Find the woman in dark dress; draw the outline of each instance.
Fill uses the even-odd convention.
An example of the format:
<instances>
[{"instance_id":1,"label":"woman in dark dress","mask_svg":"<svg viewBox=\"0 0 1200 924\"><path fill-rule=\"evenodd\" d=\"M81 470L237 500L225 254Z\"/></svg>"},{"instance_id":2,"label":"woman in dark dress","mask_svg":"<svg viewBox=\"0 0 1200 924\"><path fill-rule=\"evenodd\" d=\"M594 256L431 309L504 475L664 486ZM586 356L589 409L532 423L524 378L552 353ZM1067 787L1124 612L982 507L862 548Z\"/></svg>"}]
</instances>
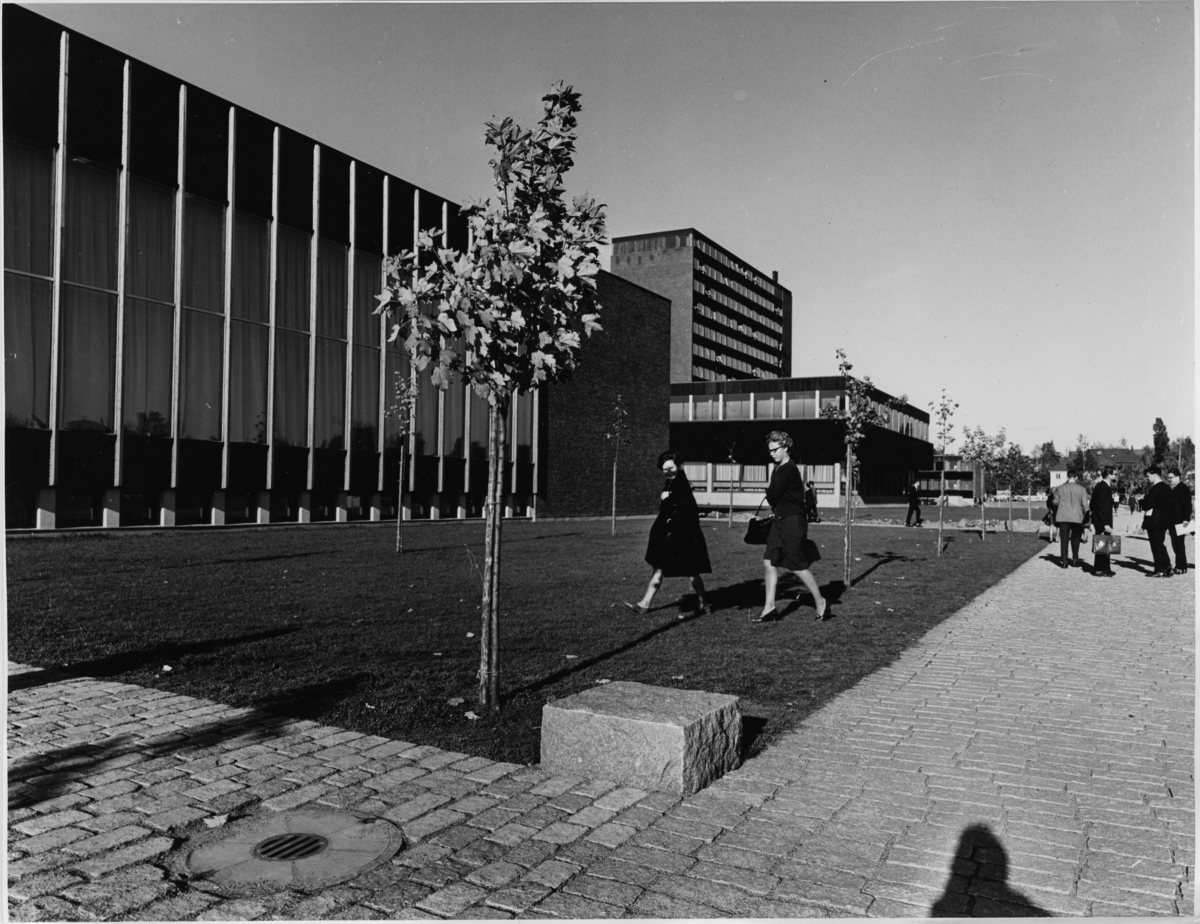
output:
<instances>
[{"instance_id":1,"label":"woman in dark dress","mask_svg":"<svg viewBox=\"0 0 1200 924\"><path fill-rule=\"evenodd\" d=\"M772 431L767 438L768 449L775 466L767 492L767 500L774 512L763 560L766 598L762 612L751 621L762 622L778 618L775 600L780 571L793 571L814 597L817 621L824 620L828 611L828 604L809 568L811 563L805 558L804 545L807 535L804 496L804 483L797 465L789 458L793 439L783 431Z\"/></svg>"},{"instance_id":2,"label":"woman in dark dress","mask_svg":"<svg viewBox=\"0 0 1200 924\"><path fill-rule=\"evenodd\" d=\"M641 601L635 604L626 602L628 608L642 614L646 613L664 577L689 577L698 599L696 616L710 612L705 600L705 590L701 574L712 573L706 544L699 521L699 512L689 481L679 465L675 452L668 451L660 454L659 463L665 477L659 513L651 529L645 559L654 571Z\"/></svg>"}]
</instances>

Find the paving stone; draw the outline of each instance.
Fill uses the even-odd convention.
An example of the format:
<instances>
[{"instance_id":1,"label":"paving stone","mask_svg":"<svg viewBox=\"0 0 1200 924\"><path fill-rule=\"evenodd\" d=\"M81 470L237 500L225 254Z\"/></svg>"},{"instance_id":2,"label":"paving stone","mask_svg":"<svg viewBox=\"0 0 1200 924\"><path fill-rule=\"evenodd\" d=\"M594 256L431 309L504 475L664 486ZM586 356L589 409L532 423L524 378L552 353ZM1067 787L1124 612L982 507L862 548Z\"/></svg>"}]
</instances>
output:
<instances>
[{"instance_id":1,"label":"paving stone","mask_svg":"<svg viewBox=\"0 0 1200 924\"><path fill-rule=\"evenodd\" d=\"M55 872L25 877L8 886L8 896L19 901L26 901L44 895L58 893L70 886L83 881L81 877L62 871Z\"/></svg>"},{"instance_id":2,"label":"paving stone","mask_svg":"<svg viewBox=\"0 0 1200 924\"><path fill-rule=\"evenodd\" d=\"M466 877L467 881L487 889L496 889L506 885L521 877L526 872L525 868L516 864L499 861L495 861L473 871Z\"/></svg>"},{"instance_id":3,"label":"paving stone","mask_svg":"<svg viewBox=\"0 0 1200 924\"><path fill-rule=\"evenodd\" d=\"M487 896L486 889L464 882L455 882L426 896L417 903L418 909L444 916L457 915L470 906L483 901Z\"/></svg>"},{"instance_id":4,"label":"paving stone","mask_svg":"<svg viewBox=\"0 0 1200 924\"><path fill-rule=\"evenodd\" d=\"M165 921L178 920L193 920L206 909L218 900L214 897L193 891L165 898L155 902L127 915L125 920Z\"/></svg>"},{"instance_id":5,"label":"paving stone","mask_svg":"<svg viewBox=\"0 0 1200 924\"><path fill-rule=\"evenodd\" d=\"M137 840L152 833L149 829L133 825L126 825L111 831L86 839L74 841L65 847L69 852L83 856L90 855Z\"/></svg>"},{"instance_id":6,"label":"paving stone","mask_svg":"<svg viewBox=\"0 0 1200 924\"><path fill-rule=\"evenodd\" d=\"M172 839L156 837L84 861L71 863L71 869L79 871L90 877L95 878L134 863L139 863L169 850L173 844Z\"/></svg>"},{"instance_id":7,"label":"paving stone","mask_svg":"<svg viewBox=\"0 0 1200 924\"><path fill-rule=\"evenodd\" d=\"M428 886L412 882L399 882L374 892L365 902L368 907L377 909L389 915L393 915L399 911L413 906L431 894L433 890Z\"/></svg>"},{"instance_id":8,"label":"paving stone","mask_svg":"<svg viewBox=\"0 0 1200 924\"><path fill-rule=\"evenodd\" d=\"M42 815L37 815L11 825L12 828L26 835L35 836L63 827L92 820L93 816L88 813L73 809ZM12 818L10 813L10 823Z\"/></svg>"},{"instance_id":9,"label":"paving stone","mask_svg":"<svg viewBox=\"0 0 1200 924\"><path fill-rule=\"evenodd\" d=\"M721 918L729 916L719 910L697 903L654 891L645 891L635 902L630 910L636 918L700 919Z\"/></svg>"},{"instance_id":10,"label":"paving stone","mask_svg":"<svg viewBox=\"0 0 1200 924\"><path fill-rule=\"evenodd\" d=\"M539 902L552 892L550 887L529 881L523 881L514 883L491 893L485 900L488 905L517 914L525 911Z\"/></svg>"},{"instance_id":11,"label":"paving stone","mask_svg":"<svg viewBox=\"0 0 1200 924\"><path fill-rule=\"evenodd\" d=\"M732 916L739 917L751 917L755 900L751 895L738 888L705 880L669 874L663 874L648 889L671 897L716 908Z\"/></svg>"},{"instance_id":12,"label":"paving stone","mask_svg":"<svg viewBox=\"0 0 1200 924\"><path fill-rule=\"evenodd\" d=\"M567 893L558 892L550 895L537 905L536 909L560 918L593 920L620 917L625 908Z\"/></svg>"}]
</instances>

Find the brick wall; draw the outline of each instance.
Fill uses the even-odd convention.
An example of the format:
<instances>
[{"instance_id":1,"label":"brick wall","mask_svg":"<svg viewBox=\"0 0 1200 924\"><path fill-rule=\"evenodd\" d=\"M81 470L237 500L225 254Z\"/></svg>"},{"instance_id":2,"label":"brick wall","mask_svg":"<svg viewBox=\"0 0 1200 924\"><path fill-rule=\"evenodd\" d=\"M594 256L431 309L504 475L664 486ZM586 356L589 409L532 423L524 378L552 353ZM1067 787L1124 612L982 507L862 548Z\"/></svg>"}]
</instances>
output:
<instances>
[{"instance_id":1,"label":"brick wall","mask_svg":"<svg viewBox=\"0 0 1200 924\"><path fill-rule=\"evenodd\" d=\"M674 334L670 347L670 378L672 382L692 382L693 264L693 247L680 248L623 255L613 255L610 262L612 272L670 300Z\"/></svg>"},{"instance_id":2,"label":"brick wall","mask_svg":"<svg viewBox=\"0 0 1200 924\"><path fill-rule=\"evenodd\" d=\"M569 382L549 386L541 400L539 516L602 516L611 512L613 447L605 437L618 393L628 413L629 443L621 448L618 472L617 515L656 514L662 477L656 466L658 454L668 448L671 320L671 301L602 270L597 281L602 330L583 340L579 365Z\"/></svg>"}]
</instances>

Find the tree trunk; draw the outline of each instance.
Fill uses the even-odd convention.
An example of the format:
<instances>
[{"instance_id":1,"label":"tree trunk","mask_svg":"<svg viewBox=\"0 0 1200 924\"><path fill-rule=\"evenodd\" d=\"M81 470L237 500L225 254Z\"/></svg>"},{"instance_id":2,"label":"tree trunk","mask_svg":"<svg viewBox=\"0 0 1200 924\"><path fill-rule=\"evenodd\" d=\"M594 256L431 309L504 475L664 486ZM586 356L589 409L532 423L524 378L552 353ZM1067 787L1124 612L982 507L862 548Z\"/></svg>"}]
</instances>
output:
<instances>
[{"instance_id":1,"label":"tree trunk","mask_svg":"<svg viewBox=\"0 0 1200 924\"><path fill-rule=\"evenodd\" d=\"M488 465L488 476L485 506L485 548L482 597L479 684L479 703L482 710L497 711L500 705L498 687L498 579L500 566L504 456L504 426L508 400L498 398L489 406Z\"/></svg>"},{"instance_id":2,"label":"tree trunk","mask_svg":"<svg viewBox=\"0 0 1200 924\"><path fill-rule=\"evenodd\" d=\"M981 496L981 541L986 540L986 493Z\"/></svg>"},{"instance_id":3,"label":"tree trunk","mask_svg":"<svg viewBox=\"0 0 1200 924\"><path fill-rule=\"evenodd\" d=\"M943 468L941 469L940 484L939 509L938 538L938 546L937 555L941 557L943 549L943 527L945 500L945 461L943 457Z\"/></svg>"},{"instance_id":4,"label":"tree trunk","mask_svg":"<svg viewBox=\"0 0 1200 924\"><path fill-rule=\"evenodd\" d=\"M845 478L846 492L846 505L844 551L844 578L843 582L846 590L850 589L851 560L852 550L851 529L853 506L852 500L853 492L853 452L851 444L847 443L846 460L846 474Z\"/></svg>"},{"instance_id":5,"label":"tree trunk","mask_svg":"<svg viewBox=\"0 0 1200 924\"><path fill-rule=\"evenodd\" d=\"M610 535L615 536L616 503L617 481L617 470L619 450L619 445L614 447L614 454L612 478L612 497L611 520L611 526Z\"/></svg>"},{"instance_id":6,"label":"tree trunk","mask_svg":"<svg viewBox=\"0 0 1200 924\"><path fill-rule=\"evenodd\" d=\"M731 464L730 478L729 485L730 489L729 500L728 521L727 528L731 530L733 522L734 485L732 475L732 462Z\"/></svg>"},{"instance_id":7,"label":"tree trunk","mask_svg":"<svg viewBox=\"0 0 1200 924\"><path fill-rule=\"evenodd\" d=\"M1009 488L1008 507L1008 531L1012 533L1012 503L1014 486L1010 478Z\"/></svg>"},{"instance_id":8,"label":"tree trunk","mask_svg":"<svg viewBox=\"0 0 1200 924\"><path fill-rule=\"evenodd\" d=\"M404 451L402 443L400 450L398 486L396 511L397 515L396 553L400 555L403 551L402 534L402 502L404 482Z\"/></svg>"}]
</instances>

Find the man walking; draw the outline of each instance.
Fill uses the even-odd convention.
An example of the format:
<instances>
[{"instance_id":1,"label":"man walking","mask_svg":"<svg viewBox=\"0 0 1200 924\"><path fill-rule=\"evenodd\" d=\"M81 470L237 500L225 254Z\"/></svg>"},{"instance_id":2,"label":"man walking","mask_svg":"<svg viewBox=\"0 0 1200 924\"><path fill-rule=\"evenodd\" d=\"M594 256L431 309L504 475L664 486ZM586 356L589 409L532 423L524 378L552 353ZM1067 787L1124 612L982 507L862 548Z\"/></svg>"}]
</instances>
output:
<instances>
[{"instance_id":1,"label":"man walking","mask_svg":"<svg viewBox=\"0 0 1200 924\"><path fill-rule=\"evenodd\" d=\"M1162 481L1161 470L1158 465L1151 465L1146 473L1151 486L1139 502L1144 515L1142 525L1148 536L1153 556L1154 570L1148 577L1159 578L1168 578L1172 576L1171 562L1165 546L1165 538L1168 530L1174 523L1174 497L1169 487Z\"/></svg>"},{"instance_id":2,"label":"man walking","mask_svg":"<svg viewBox=\"0 0 1200 924\"><path fill-rule=\"evenodd\" d=\"M817 505L817 500L814 482L810 480L806 484L804 495L806 514L808 521L813 523L820 522Z\"/></svg>"},{"instance_id":3,"label":"man walking","mask_svg":"<svg viewBox=\"0 0 1200 924\"><path fill-rule=\"evenodd\" d=\"M1071 566L1080 567L1079 548L1084 526L1085 512L1088 508L1088 497L1086 489L1077 481L1079 472L1072 468L1067 471L1065 483L1055 490L1056 508L1055 518L1059 530L1060 550L1060 567L1065 569ZM1070 544L1072 555L1068 560L1068 543Z\"/></svg>"},{"instance_id":4,"label":"man walking","mask_svg":"<svg viewBox=\"0 0 1200 924\"><path fill-rule=\"evenodd\" d=\"M1182 481L1180 469L1172 466L1168 471L1168 478L1175 504L1173 523L1169 529L1175 560L1174 574L1186 574L1188 569L1185 534L1181 526L1192 519L1192 493L1186 484Z\"/></svg>"},{"instance_id":5,"label":"man walking","mask_svg":"<svg viewBox=\"0 0 1200 924\"><path fill-rule=\"evenodd\" d=\"M923 520L922 513L920 507L920 498L918 490L918 482L913 482L906 488L906 497L908 505L905 524L907 528L912 525L911 521L914 515L916 516L916 526L921 527Z\"/></svg>"},{"instance_id":6,"label":"man walking","mask_svg":"<svg viewBox=\"0 0 1200 924\"><path fill-rule=\"evenodd\" d=\"M1094 486L1090 501L1093 528L1098 536L1102 534L1112 535L1114 505L1110 480L1114 474L1113 467L1105 467L1102 471L1100 481ZM1094 556L1093 574L1097 576L1110 577L1116 576L1111 569L1110 554L1106 552L1096 552Z\"/></svg>"}]
</instances>

